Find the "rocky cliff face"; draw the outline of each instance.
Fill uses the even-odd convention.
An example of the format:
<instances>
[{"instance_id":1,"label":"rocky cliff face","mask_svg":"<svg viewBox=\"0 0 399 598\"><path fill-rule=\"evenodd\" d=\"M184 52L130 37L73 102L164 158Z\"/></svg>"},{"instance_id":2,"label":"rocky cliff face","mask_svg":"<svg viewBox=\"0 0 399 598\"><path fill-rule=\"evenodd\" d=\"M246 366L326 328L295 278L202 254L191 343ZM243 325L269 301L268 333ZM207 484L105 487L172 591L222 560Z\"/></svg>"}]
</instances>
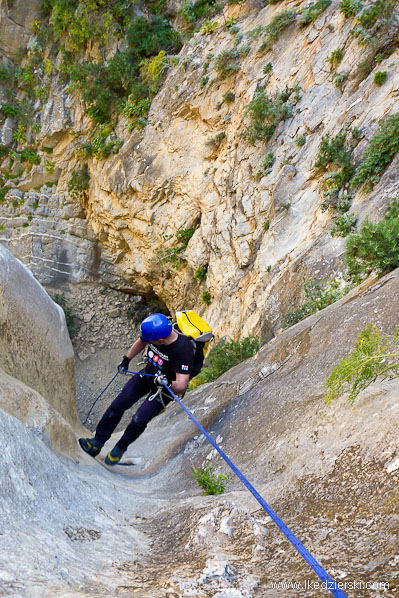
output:
<instances>
[{"instance_id":1,"label":"rocky cliff face","mask_svg":"<svg viewBox=\"0 0 399 598\"><path fill-rule=\"evenodd\" d=\"M1 240L45 283L61 280L76 282L96 279L137 294L158 295L170 310L193 307L206 316L219 337L256 333L269 340L280 326L281 318L303 294L303 278L327 280L342 276L344 240L329 233L338 212L321 210L321 205L328 183L314 166L323 136L335 137L350 127L347 143L354 168L360 163L381 117L398 113L398 13L394 2L389 17L362 32L378 42L360 45L354 15L346 17L335 0L316 18L306 19L307 3L289 0L262 5L251 1L227 6L214 18L210 33L204 29L187 40L174 63L169 63L166 79L152 103L145 129L129 133L126 119L120 117L115 132L125 142L118 153L105 159L88 158L90 182L80 201L73 198L66 187L76 163L76 136L86 136L90 123L77 97L69 94L59 75L38 73L48 87L46 98L38 98L35 103L36 141L41 162L20 174L18 161L13 163L7 199L0 207ZM390 199L398 193L397 158L387 167L371 192L364 194L344 183L339 192L350 203L344 208L360 222L367 214L378 219ZM285 90L285 118L279 117L269 139L247 141L252 112L247 109L260 89L274 99ZM284 28L280 27L273 43L267 42L271 27L280 13L291 14ZM2 141L9 144L17 123L11 116L3 123ZM4 36L15 11L1 5ZM35 50L35 35L25 27L23 35L30 34L28 59ZM373 81L376 71L387 72L387 80L380 87ZM192 237L183 242L176 235L180 231L191 231ZM96 44L86 50L86 59L96 55ZM122 44L116 41L108 46L111 55ZM44 49L44 61L52 60L50 49ZM33 20L37 4L29 9ZM201 267L203 279L194 278ZM27 19L18 16L18 26ZM176 6L169 11L176 18ZM326 170L337 170L333 163Z\"/></svg>"},{"instance_id":2,"label":"rocky cliff face","mask_svg":"<svg viewBox=\"0 0 399 598\"><path fill-rule=\"evenodd\" d=\"M44 425L44 410L60 421L61 415L47 396L55 393L54 378L62 389L70 384L69 360L59 361L59 343L52 343L46 325L35 329L36 322L50 322L62 329L59 339L66 346L65 325L59 311L25 268L3 249L0 272L10 274L1 280L0 408L0 549L7 557L0 565L0 593L5 596L58 598L138 595L147 598L163 596L213 598L285 598L304 592L312 598L329 595L309 568L235 476L228 479L225 495L203 497L193 478L192 469L211 464L219 474L231 472L177 404L169 406L129 448L125 456L131 466L115 466L112 473L81 451L77 463L52 451ZM398 380L378 381L361 393L353 407L343 397L330 407L323 403L324 381L338 360L352 351L357 335L369 321L392 334L398 320L399 270L358 287L339 302L297 324L263 347L255 357L230 370L215 382L186 395L184 401L226 453L349 596L365 598L371 594L395 598L399 587L398 560L396 555L399 463L397 452ZM24 384L20 379L32 369L25 356L26 368L18 370L20 355L39 355L46 364ZM65 393L63 427L75 428L76 414L73 399ZM57 452L69 452L60 425L53 427ZM17 279L29 300L21 301L9 289ZM19 337L16 322L28 332L15 351L14 336ZM114 444L116 436L107 443L106 450ZM35 328L34 343L28 333ZM41 395L34 389L41 384Z\"/></svg>"},{"instance_id":3,"label":"rocky cliff face","mask_svg":"<svg viewBox=\"0 0 399 598\"><path fill-rule=\"evenodd\" d=\"M74 363L74 354L66 326L63 312L47 295L26 267L16 261L8 250L0 245L0 403L3 410L23 422L56 451L76 456L76 447L74 430L80 430L80 423L77 412L75 394Z\"/></svg>"}]
</instances>

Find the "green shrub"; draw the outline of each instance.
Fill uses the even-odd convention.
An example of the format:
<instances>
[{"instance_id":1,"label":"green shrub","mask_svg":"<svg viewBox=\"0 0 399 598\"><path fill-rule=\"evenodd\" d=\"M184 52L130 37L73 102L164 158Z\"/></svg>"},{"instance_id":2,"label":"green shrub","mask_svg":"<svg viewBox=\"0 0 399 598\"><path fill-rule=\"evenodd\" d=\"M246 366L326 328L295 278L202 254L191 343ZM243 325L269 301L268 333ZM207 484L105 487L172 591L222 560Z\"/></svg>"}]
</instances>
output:
<instances>
[{"instance_id":1,"label":"green shrub","mask_svg":"<svg viewBox=\"0 0 399 598\"><path fill-rule=\"evenodd\" d=\"M198 0L195 2L187 1L182 4L178 12L186 24L189 29L192 29L197 20L205 18L210 18L222 10L223 6L216 1L218 0Z\"/></svg>"},{"instance_id":2,"label":"green shrub","mask_svg":"<svg viewBox=\"0 0 399 598\"><path fill-rule=\"evenodd\" d=\"M330 281L326 283L319 282L315 279L308 282L304 282L305 300L301 306L295 310L286 314L282 318L282 324L283 328L287 328L306 318L306 317L319 311L338 300L344 295L345 291L341 289L337 280Z\"/></svg>"},{"instance_id":3,"label":"green shrub","mask_svg":"<svg viewBox=\"0 0 399 598\"><path fill-rule=\"evenodd\" d=\"M363 6L362 2L359 1L361 0L342 0L340 3L340 9L343 14L344 14L346 18L354 16L360 12Z\"/></svg>"},{"instance_id":4,"label":"green shrub","mask_svg":"<svg viewBox=\"0 0 399 598\"><path fill-rule=\"evenodd\" d=\"M387 72L384 71L384 72L379 71L375 73L374 78L374 82L377 86L381 86L386 82L387 78Z\"/></svg>"},{"instance_id":5,"label":"green shrub","mask_svg":"<svg viewBox=\"0 0 399 598\"><path fill-rule=\"evenodd\" d=\"M19 112L19 108L17 105L4 103L5 104L2 104L0 109L2 113L6 118L10 117L14 117L18 116Z\"/></svg>"},{"instance_id":6,"label":"green shrub","mask_svg":"<svg viewBox=\"0 0 399 598\"><path fill-rule=\"evenodd\" d=\"M264 74L266 74L270 73L273 69L273 64L270 62L269 61L262 69Z\"/></svg>"},{"instance_id":7,"label":"green shrub","mask_svg":"<svg viewBox=\"0 0 399 598\"><path fill-rule=\"evenodd\" d=\"M209 306L211 303L211 296L209 291L204 291L202 294L202 299L203 303L204 303Z\"/></svg>"},{"instance_id":8,"label":"green shrub","mask_svg":"<svg viewBox=\"0 0 399 598\"><path fill-rule=\"evenodd\" d=\"M13 69L9 68L4 65L0 65L0 82L4 85L8 87L13 87L15 83L15 73Z\"/></svg>"},{"instance_id":9,"label":"green shrub","mask_svg":"<svg viewBox=\"0 0 399 598\"><path fill-rule=\"evenodd\" d=\"M385 117L379 121L379 129L370 141L369 145L362 157L362 161L358 167L352 180L351 184L353 188L363 187L365 191L370 191L379 180L386 169L392 161L395 155L399 150L399 113Z\"/></svg>"},{"instance_id":10,"label":"green shrub","mask_svg":"<svg viewBox=\"0 0 399 598\"><path fill-rule=\"evenodd\" d=\"M244 115L248 117L250 122L242 134L243 138L253 145L258 141L266 141L271 138L279 123L292 115L292 105L288 100L293 90L287 88L281 92L277 92L272 99L262 87L255 91L253 98L249 104L245 108Z\"/></svg>"},{"instance_id":11,"label":"green shrub","mask_svg":"<svg viewBox=\"0 0 399 598\"><path fill-rule=\"evenodd\" d=\"M208 35L212 33L216 30L218 26L218 22L214 22L206 20L202 25L200 31L203 35Z\"/></svg>"},{"instance_id":12,"label":"green shrub","mask_svg":"<svg viewBox=\"0 0 399 598\"><path fill-rule=\"evenodd\" d=\"M226 93L223 97L223 102L227 104L233 103L235 100L235 95L233 92L229 91L230 92L226 92Z\"/></svg>"},{"instance_id":13,"label":"green shrub","mask_svg":"<svg viewBox=\"0 0 399 598\"><path fill-rule=\"evenodd\" d=\"M383 220L374 223L370 222L368 218L363 222L358 232L350 235L347 240L344 261L347 270L348 276L354 283L358 283L369 276L372 272L383 274L390 271L399 266L399 205L395 199L388 208Z\"/></svg>"},{"instance_id":14,"label":"green shrub","mask_svg":"<svg viewBox=\"0 0 399 598\"><path fill-rule=\"evenodd\" d=\"M223 494L225 490L225 482L228 476L221 474L216 475L213 468L208 464L205 468L199 469L193 468L193 475L196 482L203 490L203 495L216 495Z\"/></svg>"},{"instance_id":15,"label":"green shrub","mask_svg":"<svg viewBox=\"0 0 399 598\"><path fill-rule=\"evenodd\" d=\"M362 27L366 29L371 29L376 24L378 20L382 19L386 19L391 16L396 3L395 0L377 0L371 7L363 11L359 17L359 21Z\"/></svg>"},{"instance_id":16,"label":"green shrub","mask_svg":"<svg viewBox=\"0 0 399 598\"><path fill-rule=\"evenodd\" d=\"M71 338L76 335L78 330L77 321L75 316L72 312L71 308L67 304L67 302L64 293L56 293L53 295L51 295L52 300L56 303L63 309L65 316L66 323L69 334Z\"/></svg>"},{"instance_id":17,"label":"green shrub","mask_svg":"<svg viewBox=\"0 0 399 598\"><path fill-rule=\"evenodd\" d=\"M334 79L334 85L339 88L343 87L344 83L345 84L349 77L349 74L343 73L336 73Z\"/></svg>"},{"instance_id":18,"label":"green shrub","mask_svg":"<svg viewBox=\"0 0 399 598\"><path fill-rule=\"evenodd\" d=\"M194 274L194 278L201 281L205 280L207 276L208 264L197 269L195 273Z\"/></svg>"},{"instance_id":19,"label":"green shrub","mask_svg":"<svg viewBox=\"0 0 399 598\"><path fill-rule=\"evenodd\" d=\"M305 25L314 22L331 4L332 0L318 0L317 2L308 8L305 9L301 14L298 20L299 24Z\"/></svg>"},{"instance_id":20,"label":"green shrub","mask_svg":"<svg viewBox=\"0 0 399 598\"><path fill-rule=\"evenodd\" d=\"M238 51L235 49L223 50L216 58L215 61L215 67L219 75L219 79L223 80L239 71L241 67L240 64Z\"/></svg>"},{"instance_id":21,"label":"green shrub","mask_svg":"<svg viewBox=\"0 0 399 598\"><path fill-rule=\"evenodd\" d=\"M162 84L165 72L169 66L170 63L165 51L161 50L159 54L151 59L144 59L140 64L140 72L141 80L147 85L150 96L155 96L159 90Z\"/></svg>"},{"instance_id":22,"label":"green shrub","mask_svg":"<svg viewBox=\"0 0 399 598\"><path fill-rule=\"evenodd\" d=\"M171 263L173 268L178 269L181 265L185 265L186 263L185 259L181 255L185 250L187 248L189 241L195 232L196 228L191 228L189 229L181 229L176 232L175 236L179 243L178 247L174 247L167 249L161 249L157 251L159 258L161 262ZM169 239L173 237L171 236L166 238Z\"/></svg>"},{"instance_id":23,"label":"green shrub","mask_svg":"<svg viewBox=\"0 0 399 598\"><path fill-rule=\"evenodd\" d=\"M273 153L269 152L271 153L266 154L262 164L262 168L256 173L256 179L259 180L264 176L270 173L273 165L275 161L275 157Z\"/></svg>"},{"instance_id":24,"label":"green shrub","mask_svg":"<svg viewBox=\"0 0 399 598\"><path fill-rule=\"evenodd\" d=\"M200 374L193 379L190 383L190 388L195 388L204 383L210 382L216 379L232 367L240 363L246 359L254 355L260 348L260 341L255 337L249 336L237 341L224 341L212 348L205 360L205 367L201 370Z\"/></svg>"},{"instance_id":25,"label":"green shrub","mask_svg":"<svg viewBox=\"0 0 399 598\"><path fill-rule=\"evenodd\" d=\"M384 379L393 379L399 376L399 328L397 328L394 335L386 334L373 324L368 324L358 337L354 351L347 357L343 358L333 370L325 384L327 393L323 399L329 404L345 392L349 392L348 401L353 403L359 393L379 378Z\"/></svg>"},{"instance_id":26,"label":"green shrub","mask_svg":"<svg viewBox=\"0 0 399 598\"><path fill-rule=\"evenodd\" d=\"M286 29L292 24L296 17L296 12L292 10L287 11L283 11L275 16L269 24L262 30L262 35L265 39L259 48L259 52L262 52L271 49L274 44L279 38L282 32Z\"/></svg>"},{"instance_id":27,"label":"green shrub","mask_svg":"<svg viewBox=\"0 0 399 598\"><path fill-rule=\"evenodd\" d=\"M87 164L79 170L72 171L71 177L68 183L67 187L70 194L72 198L79 200L89 188L90 176Z\"/></svg>"},{"instance_id":28,"label":"green shrub","mask_svg":"<svg viewBox=\"0 0 399 598\"><path fill-rule=\"evenodd\" d=\"M345 213L339 216L334 222L334 225L331 231L331 236L345 237L354 232L356 228L357 217L353 214Z\"/></svg>"},{"instance_id":29,"label":"green shrub","mask_svg":"<svg viewBox=\"0 0 399 598\"><path fill-rule=\"evenodd\" d=\"M131 54L136 61L156 55L162 50L170 54L175 54L179 52L182 46L181 38L178 32L172 29L168 21L161 16L156 15L148 19L142 17L138 17L133 20L126 34L126 37Z\"/></svg>"},{"instance_id":30,"label":"green shrub","mask_svg":"<svg viewBox=\"0 0 399 598\"><path fill-rule=\"evenodd\" d=\"M39 165L41 161L40 157L36 151L32 148L24 148L21 152L21 162L28 162L32 164Z\"/></svg>"},{"instance_id":31,"label":"green shrub","mask_svg":"<svg viewBox=\"0 0 399 598\"><path fill-rule=\"evenodd\" d=\"M342 60L343 59L344 51L342 48L339 48L335 50L327 57L327 60L333 69L335 69Z\"/></svg>"},{"instance_id":32,"label":"green shrub","mask_svg":"<svg viewBox=\"0 0 399 598\"><path fill-rule=\"evenodd\" d=\"M346 148L345 141L346 143L347 132L345 131L331 138L329 134L323 136L320 144L318 153L315 164L315 168L322 172L327 171L328 167L333 166L339 169L339 186L341 186L350 179L353 171L353 167L351 161L351 154ZM329 173L333 175L337 173Z\"/></svg>"},{"instance_id":33,"label":"green shrub","mask_svg":"<svg viewBox=\"0 0 399 598\"><path fill-rule=\"evenodd\" d=\"M299 135L295 141L295 142L298 147L302 147L306 142L306 136L304 135Z\"/></svg>"},{"instance_id":34,"label":"green shrub","mask_svg":"<svg viewBox=\"0 0 399 598\"><path fill-rule=\"evenodd\" d=\"M9 190L9 188L5 186L3 187L4 186L0 187L0 203L4 202L7 194Z\"/></svg>"}]
</instances>

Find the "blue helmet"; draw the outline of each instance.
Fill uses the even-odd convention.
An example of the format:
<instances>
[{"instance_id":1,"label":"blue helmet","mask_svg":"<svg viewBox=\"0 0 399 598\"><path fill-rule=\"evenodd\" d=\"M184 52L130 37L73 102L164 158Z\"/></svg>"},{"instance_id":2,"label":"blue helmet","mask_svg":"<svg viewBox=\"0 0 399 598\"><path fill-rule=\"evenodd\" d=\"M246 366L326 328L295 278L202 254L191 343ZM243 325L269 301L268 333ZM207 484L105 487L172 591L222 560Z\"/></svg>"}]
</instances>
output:
<instances>
[{"instance_id":1,"label":"blue helmet","mask_svg":"<svg viewBox=\"0 0 399 598\"><path fill-rule=\"evenodd\" d=\"M159 313L155 313L150 315L143 320L141 324L141 333L140 337L142 341L147 342L156 341L162 338L168 337L171 333L173 329L173 326L170 320L164 315Z\"/></svg>"}]
</instances>

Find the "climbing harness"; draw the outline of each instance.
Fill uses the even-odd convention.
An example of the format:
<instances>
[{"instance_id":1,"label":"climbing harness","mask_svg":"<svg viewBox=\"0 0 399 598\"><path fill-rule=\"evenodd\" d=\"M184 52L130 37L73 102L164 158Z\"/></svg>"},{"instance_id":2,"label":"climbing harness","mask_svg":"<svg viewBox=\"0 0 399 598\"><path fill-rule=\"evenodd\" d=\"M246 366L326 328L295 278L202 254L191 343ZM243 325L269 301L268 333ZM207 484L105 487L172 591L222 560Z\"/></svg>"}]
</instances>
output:
<instances>
[{"instance_id":1,"label":"climbing harness","mask_svg":"<svg viewBox=\"0 0 399 598\"><path fill-rule=\"evenodd\" d=\"M347 598L347 596L339 587L339 583L338 585L308 551L300 541L267 503L236 466L232 462L213 439L209 435L188 409L169 387L163 381L162 383L173 398L183 409L189 417L230 467L234 473L248 489L266 512L304 559L308 563L324 584L325 589L327 589L337 598Z\"/></svg>"}]
</instances>

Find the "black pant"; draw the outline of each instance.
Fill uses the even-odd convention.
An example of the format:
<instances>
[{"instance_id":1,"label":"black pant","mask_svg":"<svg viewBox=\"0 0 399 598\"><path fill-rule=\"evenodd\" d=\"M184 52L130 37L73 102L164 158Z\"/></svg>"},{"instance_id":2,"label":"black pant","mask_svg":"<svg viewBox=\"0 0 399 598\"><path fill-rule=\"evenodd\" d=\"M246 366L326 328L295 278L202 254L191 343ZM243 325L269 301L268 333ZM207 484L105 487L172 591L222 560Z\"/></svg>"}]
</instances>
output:
<instances>
[{"instance_id":1,"label":"black pant","mask_svg":"<svg viewBox=\"0 0 399 598\"><path fill-rule=\"evenodd\" d=\"M153 395L158 391L153 382L153 378L136 374L127 383L123 388L121 392L110 405L104 414L97 427L95 437L103 445L111 436L121 419L125 411L133 406L138 400L149 392ZM116 445L124 452L131 443L140 436L150 421L163 410L163 406L161 402L158 398L151 400L149 396L136 412L121 438ZM165 406L172 401L172 397L165 391L161 397Z\"/></svg>"}]
</instances>

